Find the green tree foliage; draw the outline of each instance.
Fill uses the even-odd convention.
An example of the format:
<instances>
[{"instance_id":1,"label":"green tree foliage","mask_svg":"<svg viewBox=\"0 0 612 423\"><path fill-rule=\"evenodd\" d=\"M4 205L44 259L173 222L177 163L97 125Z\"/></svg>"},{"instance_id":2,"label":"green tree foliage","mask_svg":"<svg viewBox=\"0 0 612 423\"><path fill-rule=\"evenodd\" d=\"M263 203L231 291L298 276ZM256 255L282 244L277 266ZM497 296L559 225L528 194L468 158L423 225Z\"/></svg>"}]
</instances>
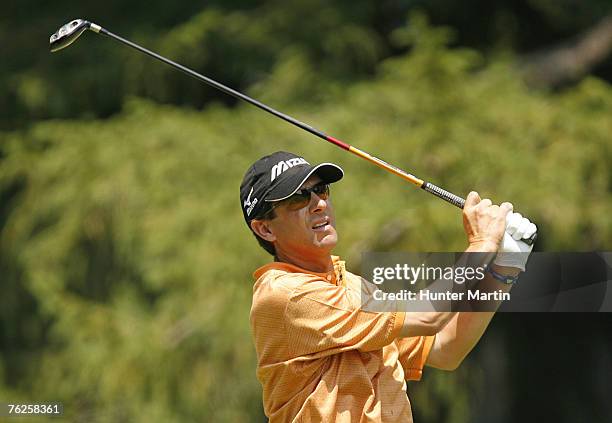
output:
<instances>
[{"instance_id":1,"label":"green tree foliage","mask_svg":"<svg viewBox=\"0 0 612 423\"><path fill-rule=\"evenodd\" d=\"M318 80L352 81L373 72L377 62L387 53L383 36L375 29L378 7L365 0L329 2L321 1L209 1L205 9L199 11L196 4L187 7L179 3L169 5L165 2L129 3L112 1L74 9L73 3L60 1L40 6L34 1L14 5L0 19L0 40L4 46L0 54L4 66L0 70L0 86L4 86L6 94L0 98L0 108L5 112L0 119L0 128L22 125L36 119L75 117L107 117L119 111L126 96L138 95L164 102L199 108L213 100L228 101L227 97L204 86L197 85L179 73L112 41L88 34L75 46L53 55L48 52L48 36L70 19L78 17L89 19L112 31L238 89L244 89L261 80L270 72L297 57L303 57L314 70ZM303 95L300 100L324 91L316 84L310 84L310 96ZM36 14L20 15L20 10L29 6L33 9L40 8Z\"/></svg>"},{"instance_id":2,"label":"green tree foliage","mask_svg":"<svg viewBox=\"0 0 612 423\"><path fill-rule=\"evenodd\" d=\"M461 45L469 45L492 53L501 47L521 52L531 51L554 44L572 37L594 24L612 11L612 6L608 0L499 0L495 1L479 0L468 0L461 2L446 0L409 0L405 3L410 7L417 7L426 10L434 23L448 25L459 30L457 42Z\"/></svg>"},{"instance_id":3,"label":"green tree foliage","mask_svg":"<svg viewBox=\"0 0 612 423\"><path fill-rule=\"evenodd\" d=\"M457 32L456 44L475 47L494 57L502 50L529 52L571 38L592 25L612 10L609 0L508 0L498 1L470 0L459 2L448 0L394 0L379 2L368 0L289 0L208 0L206 4L162 1L158 0L123 2L113 0L75 4L67 0L54 1L26 0L5 3L0 18L0 84L3 94L0 98L0 128L22 127L34 120L56 118L108 117L120 111L126 95L144 96L160 102L200 108L212 101L231 102L226 96L202 86L195 86L183 76L113 42L88 34L75 46L54 55L49 53L47 41L50 34L70 19L79 17L92 20L104 27L239 89L246 89L265 81L271 72L279 83L277 72L286 75L287 67L293 70L282 88L292 91L291 101L326 100L330 90L371 76L382 60L406 51L393 43L391 33L402 25L407 12L417 7L426 11L437 25L451 25ZM612 76L609 60L596 69L598 75L610 81Z\"/></svg>"},{"instance_id":4,"label":"green tree foliage","mask_svg":"<svg viewBox=\"0 0 612 423\"><path fill-rule=\"evenodd\" d=\"M313 161L331 160L344 166L346 177L333 188L340 239L339 254L349 259L349 268L357 273L360 251L382 245L394 250L457 251L465 246L459 210L338 149L244 104L233 108L213 103L199 113L134 97L126 100L120 113L108 120L48 120L24 130L3 133L0 143L0 274L4 295L0 297L0 396L18 400L45 399L62 401L71 421L262 421L261 392L255 376L256 360L249 330L252 271L268 260L242 221L237 188L248 165L263 154L282 149L300 153ZM290 54L252 89L286 106L289 113L462 196L473 189L496 201L508 200L541 226L540 250L606 249L612 237L609 215L612 191L610 134L612 130L612 86L592 78L560 95L527 91L508 63L487 63L473 50L448 48L448 30L431 28L418 16L391 38L411 52L383 62L372 80L336 89L323 101L287 101L293 87L305 96L309 89L294 79L295 67L300 67L304 80L316 84L319 64L304 49ZM431 371L426 393L414 396L414 409L445 408L456 423L470 421L468 395L452 395L447 382L453 377ZM208 42L200 26L217 25L210 10L166 35L167 50L189 57L191 43ZM351 39L368 35L357 29L328 39L329 47L352 50ZM478 374L463 369L453 385L478 383ZM248 52L252 38L245 36L237 42ZM423 413L423 421L437 421L438 413ZM237 30L219 25L213 30L229 34ZM153 96L165 96L163 89L150 87ZM469 360L466 369L478 369L480 364ZM374 53L377 42L375 36L369 42ZM285 92L273 95L277 83ZM193 92L201 88L191 80Z\"/></svg>"}]
</instances>

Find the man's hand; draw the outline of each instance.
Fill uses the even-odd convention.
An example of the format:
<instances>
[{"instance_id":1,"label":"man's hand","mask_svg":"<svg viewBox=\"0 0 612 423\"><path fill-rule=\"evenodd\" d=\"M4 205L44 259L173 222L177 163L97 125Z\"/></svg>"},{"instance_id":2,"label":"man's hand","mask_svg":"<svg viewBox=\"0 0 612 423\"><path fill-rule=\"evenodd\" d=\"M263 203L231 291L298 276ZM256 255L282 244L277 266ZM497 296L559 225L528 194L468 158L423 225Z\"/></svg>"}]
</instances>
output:
<instances>
[{"instance_id":1,"label":"man's hand","mask_svg":"<svg viewBox=\"0 0 612 423\"><path fill-rule=\"evenodd\" d=\"M487 199L481 200L480 196L475 192L470 192L466 199L465 205L463 209L463 224L468 240L470 251L491 252L496 252L498 251L506 229L506 216L514 209L511 203L505 202L498 206L492 204L491 200Z\"/></svg>"},{"instance_id":2,"label":"man's hand","mask_svg":"<svg viewBox=\"0 0 612 423\"><path fill-rule=\"evenodd\" d=\"M501 247L494 261L495 264L499 266L516 268L525 271L525 266L534 244L528 245L520 239L530 238L537 230L537 226L525 218L519 213L509 213L506 222L506 229Z\"/></svg>"}]
</instances>

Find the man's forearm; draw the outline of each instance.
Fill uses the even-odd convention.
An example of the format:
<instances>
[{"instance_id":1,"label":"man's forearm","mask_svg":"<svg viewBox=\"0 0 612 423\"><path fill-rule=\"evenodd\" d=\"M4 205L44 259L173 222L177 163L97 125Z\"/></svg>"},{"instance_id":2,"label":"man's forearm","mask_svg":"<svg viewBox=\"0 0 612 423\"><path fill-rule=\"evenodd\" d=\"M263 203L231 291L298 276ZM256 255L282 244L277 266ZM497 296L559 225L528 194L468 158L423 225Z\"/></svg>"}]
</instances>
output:
<instances>
[{"instance_id":1,"label":"man's forearm","mask_svg":"<svg viewBox=\"0 0 612 423\"><path fill-rule=\"evenodd\" d=\"M458 313L448 311L450 312L406 312L405 314L403 326L398 337L430 336L439 333L454 317Z\"/></svg>"},{"instance_id":2,"label":"man's forearm","mask_svg":"<svg viewBox=\"0 0 612 423\"><path fill-rule=\"evenodd\" d=\"M499 206L493 205L489 199L482 200L476 192L470 192L463 209L463 223L469 245L462 259L471 266L480 266L488 263L493 271L504 276L515 276L525 267L526 259L532 248L519 240L525 235L529 238L538 229L530 222L517 213L510 215L513 209L512 203L504 202ZM428 365L449 370L456 368L476 344L483 334L502 300L494 300L485 304L481 303L471 304L487 312L461 312L451 318L448 323L438 332L427 360ZM499 281L487 272L484 279L478 284L479 291L508 293L512 286ZM520 252L525 260L500 260L499 252L511 253ZM501 267L491 262L493 260L513 267ZM496 299L504 296L491 296ZM469 254L474 252L483 254Z\"/></svg>"},{"instance_id":3,"label":"man's forearm","mask_svg":"<svg viewBox=\"0 0 612 423\"><path fill-rule=\"evenodd\" d=\"M440 366L436 366L436 357L434 357L434 362L430 363L435 367L452 368L456 368L470 351L474 348L488 326L495 312L501 303L501 300L495 301L493 300L487 303L487 310L494 310L483 312L460 312L453 316L445 327L437 334L433 349L439 351L439 361L446 364ZM509 292L512 286L501 283L487 273L485 278L479 283L479 289L488 292L500 290L504 292ZM520 271L519 269L496 266L492 263L493 269L498 273L510 276L516 276Z\"/></svg>"},{"instance_id":4,"label":"man's forearm","mask_svg":"<svg viewBox=\"0 0 612 423\"><path fill-rule=\"evenodd\" d=\"M433 311L431 312L410 312L406 313L402 330L398 337L425 336L439 334L439 338L449 338L449 342L458 343L458 347L468 348L466 353L470 351L483 333L492 317L492 313L485 313L474 322L461 322L461 330L457 333L452 324L457 325L457 313L449 311ZM481 266L491 262L495 255L497 246L493 243L481 243L467 248L466 252L456 264L463 266ZM495 279L487 272L484 279L479 282L479 288L484 292L502 291L507 292L510 288ZM519 269L503 268L492 264L494 270L498 273L513 276L519 273ZM502 301L491 301L484 304L480 300L477 305L488 311L497 309ZM457 336L464 338L459 341L454 340ZM442 280L433 283L430 287L435 287L435 285ZM467 335L462 335L464 331L468 331ZM486 314L491 314L487 319ZM444 329L446 331L440 334ZM452 348L455 348L453 343Z\"/></svg>"}]
</instances>

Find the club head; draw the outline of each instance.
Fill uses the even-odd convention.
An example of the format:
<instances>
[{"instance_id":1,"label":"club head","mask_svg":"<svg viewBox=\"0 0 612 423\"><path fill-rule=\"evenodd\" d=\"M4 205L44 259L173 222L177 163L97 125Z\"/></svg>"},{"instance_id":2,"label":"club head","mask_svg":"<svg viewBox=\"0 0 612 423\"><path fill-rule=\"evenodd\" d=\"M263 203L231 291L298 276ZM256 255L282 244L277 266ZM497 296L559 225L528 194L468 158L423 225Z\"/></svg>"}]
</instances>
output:
<instances>
[{"instance_id":1,"label":"club head","mask_svg":"<svg viewBox=\"0 0 612 423\"><path fill-rule=\"evenodd\" d=\"M76 19L64 25L50 37L50 48L51 52L55 52L64 48L71 44L86 30L90 28L91 24L90 22L82 19Z\"/></svg>"}]
</instances>

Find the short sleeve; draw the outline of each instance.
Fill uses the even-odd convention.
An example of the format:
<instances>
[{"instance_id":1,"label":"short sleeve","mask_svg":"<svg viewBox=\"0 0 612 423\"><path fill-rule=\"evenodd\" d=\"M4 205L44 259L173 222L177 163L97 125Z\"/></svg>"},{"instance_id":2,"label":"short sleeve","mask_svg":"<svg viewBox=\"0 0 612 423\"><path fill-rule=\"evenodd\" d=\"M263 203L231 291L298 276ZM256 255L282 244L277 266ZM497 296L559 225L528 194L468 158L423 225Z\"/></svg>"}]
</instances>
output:
<instances>
[{"instance_id":1,"label":"short sleeve","mask_svg":"<svg viewBox=\"0 0 612 423\"><path fill-rule=\"evenodd\" d=\"M436 336L416 336L418 337L397 338L395 342L399 350L399 360L404 370L406 380L420 380L422 376L422 371Z\"/></svg>"},{"instance_id":2,"label":"short sleeve","mask_svg":"<svg viewBox=\"0 0 612 423\"><path fill-rule=\"evenodd\" d=\"M342 286L337 286L322 280L312 279L291 293L286 310L286 323L288 352L294 357L307 355L324 356L350 350L358 350L364 352L378 350L391 343L398 336L404 321L404 314L395 312L378 313L361 310L359 294Z\"/></svg>"}]
</instances>

